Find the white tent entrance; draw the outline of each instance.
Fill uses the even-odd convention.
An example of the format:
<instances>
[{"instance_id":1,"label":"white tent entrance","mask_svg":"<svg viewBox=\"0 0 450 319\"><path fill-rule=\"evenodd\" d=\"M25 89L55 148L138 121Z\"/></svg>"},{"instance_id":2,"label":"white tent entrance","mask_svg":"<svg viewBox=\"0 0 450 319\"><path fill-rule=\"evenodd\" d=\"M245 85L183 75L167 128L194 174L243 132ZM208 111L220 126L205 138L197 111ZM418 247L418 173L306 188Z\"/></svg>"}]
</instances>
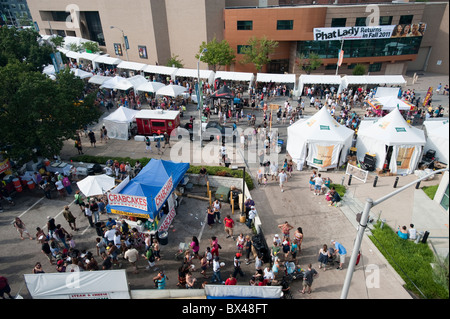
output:
<instances>
[{"instance_id":1,"label":"white tent entrance","mask_svg":"<svg viewBox=\"0 0 450 319\"><path fill-rule=\"evenodd\" d=\"M346 155L352 143L353 131L346 127L341 125L331 116L326 107L324 107L310 118L301 120L288 127L287 151L292 158L297 164L297 169L302 170L305 162L310 166L320 169L326 169L338 167L346 162Z\"/></svg>"},{"instance_id":2,"label":"white tent entrance","mask_svg":"<svg viewBox=\"0 0 450 319\"><path fill-rule=\"evenodd\" d=\"M356 146L358 159L362 161L366 153L377 155L376 168L381 169L385 169L389 168L390 172L396 174L411 174L417 166L425 144L425 136L423 131L412 126L406 122L397 108L394 108L391 112L382 118L374 121L362 121L359 128Z\"/></svg>"},{"instance_id":3,"label":"white tent entrance","mask_svg":"<svg viewBox=\"0 0 450 319\"><path fill-rule=\"evenodd\" d=\"M134 121L135 117L139 112L139 111L131 109L121 106L115 111L109 115L104 119L104 124L107 130L108 137L110 138L124 140L128 140L129 136L129 130L130 124Z\"/></svg>"}]
</instances>

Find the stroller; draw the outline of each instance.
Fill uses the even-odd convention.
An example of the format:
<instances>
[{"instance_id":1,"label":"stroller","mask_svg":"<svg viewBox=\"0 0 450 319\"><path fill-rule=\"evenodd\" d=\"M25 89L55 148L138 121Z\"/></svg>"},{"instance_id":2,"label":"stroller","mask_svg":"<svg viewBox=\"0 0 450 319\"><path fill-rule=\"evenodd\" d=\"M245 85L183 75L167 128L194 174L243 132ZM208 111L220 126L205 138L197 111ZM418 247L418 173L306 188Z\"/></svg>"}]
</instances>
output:
<instances>
[{"instance_id":1,"label":"stroller","mask_svg":"<svg viewBox=\"0 0 450 319\"><path fill-rule=\"evenodd\" d=\"M295 265L295 263L291 261L286 261L284 265L285 267L285 274L289 279L290 280L303 279L304 273L303 269L298 265Z\"/></svg>"}]
</instances>

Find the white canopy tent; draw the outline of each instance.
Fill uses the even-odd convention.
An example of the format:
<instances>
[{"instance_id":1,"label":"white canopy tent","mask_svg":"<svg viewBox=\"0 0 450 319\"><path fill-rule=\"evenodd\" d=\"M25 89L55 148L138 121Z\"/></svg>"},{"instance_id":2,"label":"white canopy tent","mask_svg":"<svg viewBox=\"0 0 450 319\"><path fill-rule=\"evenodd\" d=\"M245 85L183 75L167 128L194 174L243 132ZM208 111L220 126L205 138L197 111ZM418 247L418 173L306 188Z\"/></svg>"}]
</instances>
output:
<instances>
[{"instance_id":1,"label":"white canopy tent","mask_svg":"<svg viewBox=\"0 0 450 319\"><path fill-rule=\"evenodd\" d=\"M407 82L402 75L370 75L352 76L346 75L342 77L342 89L346 88L351 85L372 85L383 86L381 85L390 86L403 86L407 84Z\"/></svg>"},{"instance_id":2,"label":"white canopy tent","mask_svg":"<svg viewBox=\"0 0 450 319\"><path fill-rule=\"evenodd\" d=\"M326 107L324 107L311 117L307 119L303 119L296 122L288 127L287 151L292 158L297 164L297 169L302 170L305 161L310 166L323 169L334 168L345 163L348 151L352 144L352 139L354 132L350 129L338 123L331 115Z\"/></svg>"},{"instance_id":3,"label":"white canopy tent","mask_svg":"<svg viewBox=\"0 0 450 319\"><path fill-rule=\"evenodd\" d=\"M208 83L212 84L214 81L215 73L211 70L199 70L199 73L196 69L192 69L178 68L175 73L175 77L186 77L193 78L197 79L200 74L200 79L206 79Z\"/></svg>"},{"instance_id":4,"label":"white canopy tent","mask_svg":"<svg viewBox=\"0 0 450 319\"><path fill-rule=\"evenodd\" d=\"M294 85L294 88L296 88L296 75L294 74L286 74L266 73L257 73L256 78L256 82L260 82L267 83L271 82L276 83L284 83L282 84L290 83Z\"/></svg>"},{"instance_id":5,"label":"white canopy tent","mask_svg":"<svg viewBox=\"0 0 450 319\"><path fill-rule=\"evenodd\" d=\"M92 175L88 176L82 180L77 182L77 185L80 191L87 197L101 195L105 194L108 191L115 187L115 181L114 177L111 177L105 174L100 175Z\"/></svg>"},{"instance_id":6,"label":"white canopy tent","mask_svg":"<svg viewBox=\"0 0 450 319\"><path fill-rule=\"evenodd\" d=\"M222 71L216 71L215 74L215 79L219 78L224 81L229 81L248 82L250 86L252 84L254 80L254 74L252 73L246 72L242 72Z\"/></svg>"},{"instance_id":7,"label":"white canopy tent","mask_svg":"<svg viewBox=\"0 0 450 319\"><path fill-rule=\"evenodd\" d=\"M173 78L174 80L177 69L178 68L172 67L163 66L155 65L146 65L143 70L144 72L149 73L156 74L167 75L171 77L172 80Z\"/></svg>"},{"instance_id":8,"label":"white canopy tent","mask_svg":"<svg viewBox=\"0 0 450 319\"><path fill-rule=\"evenodd\" d=\"M77 62L78 63L81 57L81 54L77 52L73 51L69 51L65 54L67 58L75 59Z\"/></svg>"},{"instance_id":9,"label":"white canopy tent","mask_svg":"<svg viewBox=\"0 0 450 319\"><path fill-rule=\"evenodd\" d=\"M142 63L133 62L127 61L121 61L117 66L117 68L122 69L124 69L136 71L138 72L143 70L147 65Z\"/></svg>"},{"instance_id":10,"label":"white canopy tent","mask_svg":"<svg viewBox=\"0 0 450 319\"><path fill-rule=\"evenodd\" d=\"M182 86L170 84L157 90L156 95L162 95L167 96L176 97L180 95L184 95L182 94L187 91L187 88Z\"/></svg>"},{"instance_id":11,"label":"white canopy tent","mask_svg":"<svg viewBox=\"0 0 450 319\"><path fill-rule=\"evenodd\" d=\"M65 36L64 39L63 48L66 49L70 50L72 44L79 46L86 42L95 42L93 41L79 37L69 36Z\"/></svg>"},{"instance_id":12,"label":"white canopy tent","mask_svg":"<svg viewBox=\"0 0 450 319\"><path fill-rule=\"evenodd\" d=\"M395 109L393 108L397 108L402 111L408 111L415 107L409 102L405 100L400 99L394 96L381 96L379 97L375 97L368 100L368 104L374 108L378 110L380 109L389 111Z\"/></svg>"},{"instance_id":13,"label":"white canopy tent","mask_svg":"<svg viewBox=\"0 0 450 319\"><path fill-rule=\"evenodd\" d=\"M423 148L426 142L425 138L424 131L416 128L407 123L397 108L394 108L390 113L383 117L373 121L362 121L358 130L358 136L356 145L357 149L357 156L360 161L363 161L365 154L368 153L376 156L376 168L381 169L388 160L390 172L396 174L409 174L413 173L417 166L422 154ZM387 154L391 154L389 158Z\"/></svg>"},{"instance_id":14,"label":"white canopy tent","mask_svg":"<svg viewBox=\"0 0 450 319\"><path fill-rule=\"evenodd\" d=\"M89 79L88 83L99 85L101 85L106 81L107 81L114 78L113 77L107 76L97 75L95 75Z\"/></svg>"},{"instance_id":15,"label":"white canopy tent","mask_svg":"<svg viewBox=\"0 0 450 319\"><path fill-rule=\"evenodd\" d=\"M449 165L449 119L447 118L445 119L439 118L439 120L435 119L430 120L430 118L423 123L425 127L427 140L424 149L425 154L428 150L432 150L436 151L436 156L439 162Z\"/></svg>"},{"instance_id":16,"label":"white canopy tent","mask_svg":"<svg viewBox=\"0 0 450 319\"><path fill-rule=\"evenodd\" d=\"M141 92L148 92L153 93L157 92L157 90L163 87L165 87L165 84L160 82L150 81L152 82L146 81L148 82L139 85L136 89L136 91Z\"/></svg>"},{"instance_id":17,"label":"white canopy tent","mask_svg":"<svg viewBox=\"0 0 450 319\"><path fill-rule=\"evenodd\" d=\"M117 75L103 82L100 88L113 89L122 81L127 80L124 78Z\"/></svg>"},{"instance_id":18,"label":"white canopy tent","mask_svg":"<svg viewBox=\"0 0 450 319\"><path fill-rule=\"evenodd\" d=\"M299 78L299 83L298 90L300 97L303 93L303 91L305 84L314 85L328 84L337 87L337 91L338 93L342 91L342 80L341 76L337 75L319 75L315 74L315 75L302 74Z\"/></svg>"},{"instance_id":19,"label":"white canopy tent","mask_svg":"<svg viewBox=\"0 0 450 319\"><path fill-rule=\"evenodd\" d=\"M129 135L128 134L129 128L131 123L135 120L135 116L139 113L139 111L128 108L121 106L115 111L106 117L104 119L104 124L108 132L108 137L115 139L124 140L128 140Z\"/></svg>"},{"instance_id":20,"label":"white canopy tent","mask_svg":"<svg viewBox=\"0 0 450 319\"><path fill-rule=\"evenodd\" d=\"M374 98L389 96L398 98L399 96L400 88L384 87L377 87L375 90Z\"/></svg>"},{"instance_id":21,"label":"white canopy tent","mask_svg":"<svg viewBox=\"0 0 450 319\"><path fill-rule=\"evenodd\" d=\"M76 68L72 68L71 71L75 76L80 78L81 79L89 78L93 76L93 74L89 72Z\"/></svg>"},{"instance_id":22,"label":"white canopy tent","mask_svg":"<svg viewBox=\"0 0 450 319\"><path fill-rule=\"evenodd\" d=\"M134 90L138 89L136 88L144 84L148 83L148 81L144 76L140 75L137 75L133 76L126 79L131 83Z\"/></svg>"},{"instance_id":23,"label":"white canopy tent","mask_svg":"<svg viewBox=\"0 0 450 319\"><path fill-rule=\"evenodd\" d=\"M92 271L81 271L77 270L72 272L29 274L24 274L25 283L30 294L33 299L131 299L130 295L125 268L120 270Z\"/></svg>"},{"instance_id":24,"label":"white canopy tent","mask_svg":"<svg viewBox=\"0 0 450 319\"><path fill-rule=\"evenodd\" d=\"M115 65L117 65L122 62L122 60L118 58L111 57L107 55L101 55L95 59L95 62L98 64Z\"/></svg>"},{"instance_id":25,"label":"white canopy tent","mask_svg":"<svg viewBox=\"0 0 450 319\"><path fill-rule=\"evenodd\" d=\"M55 75L55 69L54 65L48 65L44 67L43 72L45 74L49 76L51 75Z\"/></svg>"}]
</instances>

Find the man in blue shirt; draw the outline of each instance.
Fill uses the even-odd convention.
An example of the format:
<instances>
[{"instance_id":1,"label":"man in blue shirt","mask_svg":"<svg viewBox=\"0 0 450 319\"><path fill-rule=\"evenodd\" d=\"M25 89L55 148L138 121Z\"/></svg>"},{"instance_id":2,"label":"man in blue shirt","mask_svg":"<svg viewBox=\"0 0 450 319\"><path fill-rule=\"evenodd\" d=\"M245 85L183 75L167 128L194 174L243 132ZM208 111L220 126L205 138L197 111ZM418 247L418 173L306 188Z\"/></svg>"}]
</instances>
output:
<instances>
[{"instance_id":1,"label":"man in blue shirt","mask_svg":"<svg viewBox=\"0 0 450 319\"><path fill-rule=\"evenodd\" d=\"M335 253L338 253L339 255L339 265L337 268L338 270L342 270L342 267L345 261L345 259L347 252L344 246L338 242L334 241L336 240L331 240L331 244L335 246Z\"/></svg>"}]
</instances>

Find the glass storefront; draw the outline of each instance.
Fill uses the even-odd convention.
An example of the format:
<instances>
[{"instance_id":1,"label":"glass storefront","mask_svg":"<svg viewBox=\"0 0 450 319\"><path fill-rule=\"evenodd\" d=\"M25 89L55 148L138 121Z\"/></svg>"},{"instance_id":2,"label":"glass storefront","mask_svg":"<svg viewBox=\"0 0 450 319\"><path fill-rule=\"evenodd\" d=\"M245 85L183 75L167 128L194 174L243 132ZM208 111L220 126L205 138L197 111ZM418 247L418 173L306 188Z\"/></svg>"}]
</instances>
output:
<instances>
[{"instance_id":1,"label":"glass storefront","mask_svg":"<svg viewBox=\"0 0 450 319\"><path fill-rule=\"evenodd\" d=\"M384 56L393 56L414 54L418 54L422 38L423 37L405 37L403 38L373 39L367 40L348 40L343 42L344 58L348 58ZM310 52L316 52L321 59L330 58L337 58L341 46L341 42L337 40L333 41L299 41L297 44L297 50L298 54L303 53L307 59Z\"/></svg>"}]
</instances>

